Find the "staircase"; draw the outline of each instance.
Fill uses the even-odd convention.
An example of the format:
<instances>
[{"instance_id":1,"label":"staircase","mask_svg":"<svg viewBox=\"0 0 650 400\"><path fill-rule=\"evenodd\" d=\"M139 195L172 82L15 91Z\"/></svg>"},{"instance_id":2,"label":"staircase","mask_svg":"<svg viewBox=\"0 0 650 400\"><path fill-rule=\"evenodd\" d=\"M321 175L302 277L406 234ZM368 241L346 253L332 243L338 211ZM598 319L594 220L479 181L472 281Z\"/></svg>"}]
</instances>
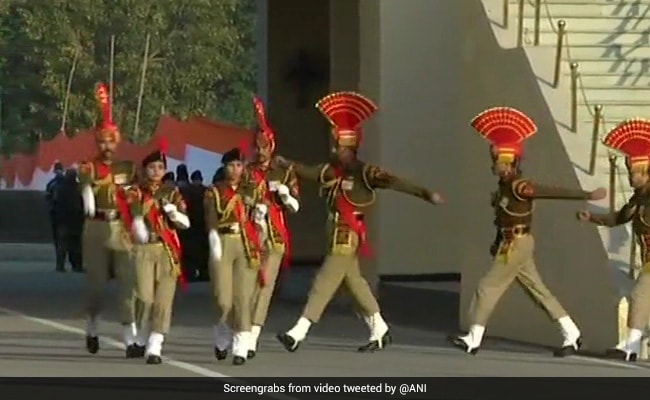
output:
<instances>
[{"instance_id":1,"label":"staircase","mask_svg":"<svg viewBox=\"0 0 650 400\"><path fill-rule=\"evenodd\" d=\"M564 43L562 80L569 81L571 72L567 66L571 63L577 63L579 76L578 115L578 134L590 135L593 128L593 106L602 105L605 120L601 130L601 137L617 124L626 119L636 117L650 117L650 0L541 0L539 46L556 48L558 37L558 22L563 19L566 23L566 34ZM524 11L524 46L531 46L534 42L535 0L526 0ZM621 194L615 200L619 208L632 193L626 182L627 173L622 162L619 162L617 191ZM608 149L599 144L597 174L608 174ZM519 18L517 12L518 0L510 0L510 24L515 27ZM589 146L583 149L589 153Z\"/></svg>"}]
</instances>

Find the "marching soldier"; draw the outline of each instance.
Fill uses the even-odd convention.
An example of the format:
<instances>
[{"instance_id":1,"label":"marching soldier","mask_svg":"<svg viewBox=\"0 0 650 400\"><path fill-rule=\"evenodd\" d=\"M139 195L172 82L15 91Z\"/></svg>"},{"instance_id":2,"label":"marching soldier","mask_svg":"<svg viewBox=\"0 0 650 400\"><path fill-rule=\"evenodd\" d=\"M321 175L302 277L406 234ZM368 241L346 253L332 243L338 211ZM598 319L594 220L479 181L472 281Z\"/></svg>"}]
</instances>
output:
<instances>
[{"instance_id":1,"label":"marching soldier","mask_svg":"<svg viewBox=\"0 0 650 400\"><path fill-rule=\"evenodd\" d=\"M172 185L161 183L167 168L166 147L164 142L160 150L145 157L142 163L145 175L144 183L130 188L127 192L127 197L130 207L130 215L124 216L126 226L131 226L133 235L136 240L134 259L136 274L137 321L139 333L137 342L139 346L146 346L146 364L160 364L162 345L171 325L172 311L177 282L181 276L181 248L176 229L186 229L191 225L186 213L186 207L178 188Z\"/></svg>"},{"instance_id":2,"label":"marching soldier","mask_svg":"<svg viewBox=\"0 0 650 400\"><path fill-rule=\"evenodd\" d=\"M88 351L94 355L99 349L97 324L102 305L103 291L113 271L118 282L118 299L120 320L123 326L123 339L127 347L126 354L129 358L135 357L144 352L144 348L140 348L135 344L136 330L134 311L134 276L129 252L132 242L119 216L128 210L123 186L132 184L136 176L136 165L129 161L114 161L115 150L120 140L120 130L113 121L108 89L105 84L101 84L96 92L103 116L103 123L97 127L95 139L100 153L94 160L81 162L79 169L79 179L86 218L82 240L82 257L86 271L88 289L86 345Z\"/></svg>"},{"instance_id":3,"label":"marching soldier","mask_svg":"<svg viewBox=\"0 0 650 400\"><path fill-rule=\"evenodd\" d=\"M272 160L276 147L275 134L269 124L264 105L257 96L254 100L257 115L259 128L254 145L256 159L247 166L249 178L255 188L256 201L266 205L267 215L259 221L260 229L263 233L263 244L266 250L265 258L261 272L262 276L260 280L253 307L253 321L248 358L255 357L259 336L266 320L270 303L274 290L281 264L288 265L290 250L290 237L285 215L285 211L296 213L299 209L299 189L296 175L292 166L286 168L279 165Z\"/></svg>"},{"instance_id":4,"label":"marching soldier","mask_svg":"<svg viewBox=\"0 0 650 400\"><path fill-rule=\"evenodd\" d=\"M205 198L206 226L209 232L210 262L210 278L216 311L215 340L214 351L217 359L222 360L227 357L228 351L232 346L233 364L243 365L247 358L251 338L253 297L262 257L259 232L251 218L254 195L253 188L248 185L244 169L244 158L240 149L236 148L223 155L222 161L225 173L225 179L207 189ZM231 323L234 335L230 330Z\"/></svg>"},{"instance_id":5,"label":"marching soldier","mask_svg":"<svg viewBox=\"0 0 650 400\"><path fill-rule=\"evenodd\" d=\"M357 254L368 255L369 249L366 239L366 226L364 220L364 211L375 202L375 189L389 189L412 195L433 204L438 204L443 201L440 195L390 174L379 167L367 164L357 158L357 151L362 138L361 124L375 113L377 108L373 102L357 93L349 92L341 92L327 95L315 105L332 125L332 132L335 142L336 161L310 167L287 161L280 157L275 158L279 165L295 167L298 176L315 181L321 185L321 193L327 198L329 247L326 258L315 279L301 317L290 331L278 334L277 338L288 351L295 351L306 337L311 325L318 322L324 310L342 283L346 285L362 311L370 331L368 343L358 349L362 352L370 352L384 348L391 340L388 326L381 315L379 305L361 271Z\"/></svg>"},{"instance_id":6,"label":"marching soldier","mask_svg":"<svg viewBox=\"0 0 650 400\"><path fill-rule=\"evenodd\" d=\"M627 203L618 212L610 214L592 214L588 211L582 211L578 213L578 218L583 221L588 221L602 226L615 227L631 221L634 234L640 246L642 262L644 266L629 297L630 301L627 323L629 329L627 339L619 344L613 349L607 351L607 357L632 362L636 360L641 350L642 338L650 316L650 263L650 211L650 183L649 179L650 153L650 122L642 119L634 119L623 122L609 133L604 140L605 145L626 154L626 164L628 169L630 185L634 188L634 193Z\"/></svg>"},{"instance_id":7,"label":"marching soldier","mask_svg":"<svg viewBox=\"0 0 650 400\"><path fill-rule=\"evenodd\" d=\"M486 110L473 119L471 125L477 132L491 143L491 152L493 160L493 172L499 176L498 190L493 197L497 235L490 251L495 258L493 265L479 283L470 305L470 330L467 335L449 338L455 346L470 354L476 354L479 350L488 320L496 304L513 281L517 280L559 326L564 340L561 348L555 351L555 355L561 357L573 354L578 350L581 344L581 333L572 319L541 279L534 262L534 240L531 234L531 224L535 199L600 200L606 196L606 189L600 188L592 192L545 186L535 183L521 175L520 168L523 141L534 135L538 131L534 121L520 111L506 107L498 107Z\"/></svg>"}]
</instances>

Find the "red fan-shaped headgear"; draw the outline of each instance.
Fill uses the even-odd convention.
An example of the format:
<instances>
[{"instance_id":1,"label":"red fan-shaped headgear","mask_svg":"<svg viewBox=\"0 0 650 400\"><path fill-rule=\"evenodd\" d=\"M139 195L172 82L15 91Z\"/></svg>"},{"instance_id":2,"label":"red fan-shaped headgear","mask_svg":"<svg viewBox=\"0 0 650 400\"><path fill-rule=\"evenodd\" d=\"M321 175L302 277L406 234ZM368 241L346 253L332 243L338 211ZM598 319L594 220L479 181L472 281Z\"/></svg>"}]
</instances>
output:
<instances>
[{"instance_id":1,"label":"red fan-shaped headgear","mask_svg":"<svg viewBox=\"0 0 650 400\"><path fill-rule=\"evenodd\" d=\"M378 108L374 102L360 94L353 92L345 91L347 92L338 92L327 95L316 103L316 107L329 121L334 128L332 132L338 145L345 146L355 147L359 146L362 140L362 136L361 125L368 119L375 114Z\"/></svg>"},{"instance_id":2,"label":"red fan-shaped headgear","mask_svg":"<svg viewBox=\"0 0 650 400\"><path fill-rule=\"evenodd\" d=\"M96 96L100 110L102 115L101 122L96 129L96 138L99 140L105 140L107 139L116 141L120 141L120 134L118 126L114 123L112 109L112 104L108 86L104 83L100 83L97 88L96 92Z\"/></svg>"},{"instance_id":3,"label":"red fan-shaped headgear","mask_svg":"<svg viewBox=\"0 0 650 400\"><path fill-rule=\"evenodd\" d=\"M508 107L496 107L485 110L472 119L471 126L483 137L491 143L493 154L496 159L506 162L513 162L521 156L523 152L523 142L532 136L537 132L537 127L534 121L524 113L516 109Z\"/></svg>"},{"instance_id":4,"label":"red fan-shaped headgear","mask_svg":"<svg viewBox=\"0 0 650 400\"><path fill-rule=\"evenodd\" d=\"M647 167L650 163L650 121L639 118L635 118L624 121L609 132L603 141L605 145L626 155L628 168L640 166Z\"/></svg>"}]
</instances>

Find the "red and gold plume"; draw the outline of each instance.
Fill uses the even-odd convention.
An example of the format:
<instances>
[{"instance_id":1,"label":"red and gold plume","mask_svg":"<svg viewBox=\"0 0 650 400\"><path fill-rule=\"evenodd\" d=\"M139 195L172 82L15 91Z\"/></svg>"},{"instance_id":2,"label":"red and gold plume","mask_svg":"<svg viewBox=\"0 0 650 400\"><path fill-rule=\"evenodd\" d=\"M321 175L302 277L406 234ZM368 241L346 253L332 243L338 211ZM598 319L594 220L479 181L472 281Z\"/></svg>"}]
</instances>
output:
<instances>
[{"instance_id":1,"label":"red and gold plume","mask_svg":"<svg viewBox=\"0 0 650 400\"><path fill-rule=\"evenodd\" d=\"M113 119L112 104L108 86L104 83L100 83L96 91L96 96L102 116L101 124L97 127L96 132L97 138L101 140L108 139L116 141L120 141L120 135L119 130Z\"/></svg>"},{"instance_id":2,"label":"red and gold plume","mask_svg":"<svg viewBox=\"0 0 650 400\"><path fill-rule=\"evenodd\" d=\"M624 121L609 132L603 141L606 146L623 153L627 156L627 162L630 169L634 167L647 167L650 163L650 121L638 118L635 118Z\"/></svg>"},{"instance_id":3,"label":"red and gold plume","mask_svg":"<svg viewBox=\"0 0 650 400\"><path fill-rule=\"evenodd\" d=\"M486 110L477 115L471 122L471 126L482 136L492 144L492 148L496 159L503 162L513 162L522 155L523 150L522 143L537 132L537 127L534 121L524 113L516 109L508 107L495 107Z\"/></svg>"},{"instance_id":4,"label":"red and gold plume","mask_svg":"<svg viewBox=\"0 0 650 400\"><path fill-rule=\"evenodd\" d=\"M361 125L372 116L375 114L378 108L374 102L360 94L353 92L337 92L326 96L316 103L316 107L329 121L333 128L333 135L338 144L342 146L358 147L362 139L361 134Z\"/></svg>"},{"instance_id":5,"label":"red and gold plume","mask_svg":"<svg viewBox=\"0 0 650 400\"><path fill-rule=\"evenodd\" d=\"M257 146L263 147L270 146L270 150L272 153L275 149L276 145L275 133L271 127L269 123L265 107L263 101L259 97L255 96L253 100L255 108L259 129L257 140Z\"/></svg>"}]
</instances>

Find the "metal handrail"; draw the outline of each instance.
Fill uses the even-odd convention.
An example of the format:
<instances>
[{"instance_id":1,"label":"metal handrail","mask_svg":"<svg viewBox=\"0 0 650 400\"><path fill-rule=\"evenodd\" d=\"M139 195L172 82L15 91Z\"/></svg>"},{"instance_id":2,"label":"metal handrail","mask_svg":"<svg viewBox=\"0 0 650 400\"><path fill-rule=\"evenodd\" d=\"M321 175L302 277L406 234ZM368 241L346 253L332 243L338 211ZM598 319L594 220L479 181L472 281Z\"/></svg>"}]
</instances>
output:
<instances>
[{"instance_id":1,"label":"metal handrail","mask_svg":"<svg viewBox=\"0 0 650 400\"><path fill-rule=\"evenodd\" d=\"M591 151L590 155L589 170L589 175L593 176L595 175L597 155L598 145L599 143L600 129L603 118L602 105L595 105L594 108L594 113L592 135Z\"/></svg>"},{"instance_id":2,"label":"metal handrail","mask_svg":"<svg viewBox=\"0 0 650 400\"><path fill-rule=\"evenodd\" d=\"M570 63L571 77L571 87L570 91L571 99L571 120L570 127L572 132L576 133L578 129L577 113L578 103L578 98L577 94L578 90L578 83L579 75L578 68L579 64L575 62Z\"/></svg>"},{"instance_id":3,"label":"metal handrail","mask_svg":"<svg viewBox=\"0 0 650 400\"><path fill-rule=\"evenodd\" d=\"M563 19L558 22L558 30L556 47L555 64L553 82L553 87L557 88L559 84L561 71L561 66L563 47L566 31L565 32L566 23Z\"/></svg>"},{"instance_id":4,"label":"metal handrail","mask_svg":"<svg viewBox=\"0 0 650 400\"><path fill-rule=\"evenodd\" d=\"M616 210L616 204L615 200L616 190L616 177L618 168L617 165L617 155L610 154L608 158L609 164L609 207L610 213L614 213Z\"/></svg>"},{"instance_id":5,"label":"metal handrail","mask_svg":"<svg viewBox=\"0 0 650 400\"><path fill-rule=\"evenodd\" d=\"M517 47L522 47L523 45L523 37L524 15L524 0L519 0L518 5L518 15L517 38Z\"/></svg>"}]
</instances>

